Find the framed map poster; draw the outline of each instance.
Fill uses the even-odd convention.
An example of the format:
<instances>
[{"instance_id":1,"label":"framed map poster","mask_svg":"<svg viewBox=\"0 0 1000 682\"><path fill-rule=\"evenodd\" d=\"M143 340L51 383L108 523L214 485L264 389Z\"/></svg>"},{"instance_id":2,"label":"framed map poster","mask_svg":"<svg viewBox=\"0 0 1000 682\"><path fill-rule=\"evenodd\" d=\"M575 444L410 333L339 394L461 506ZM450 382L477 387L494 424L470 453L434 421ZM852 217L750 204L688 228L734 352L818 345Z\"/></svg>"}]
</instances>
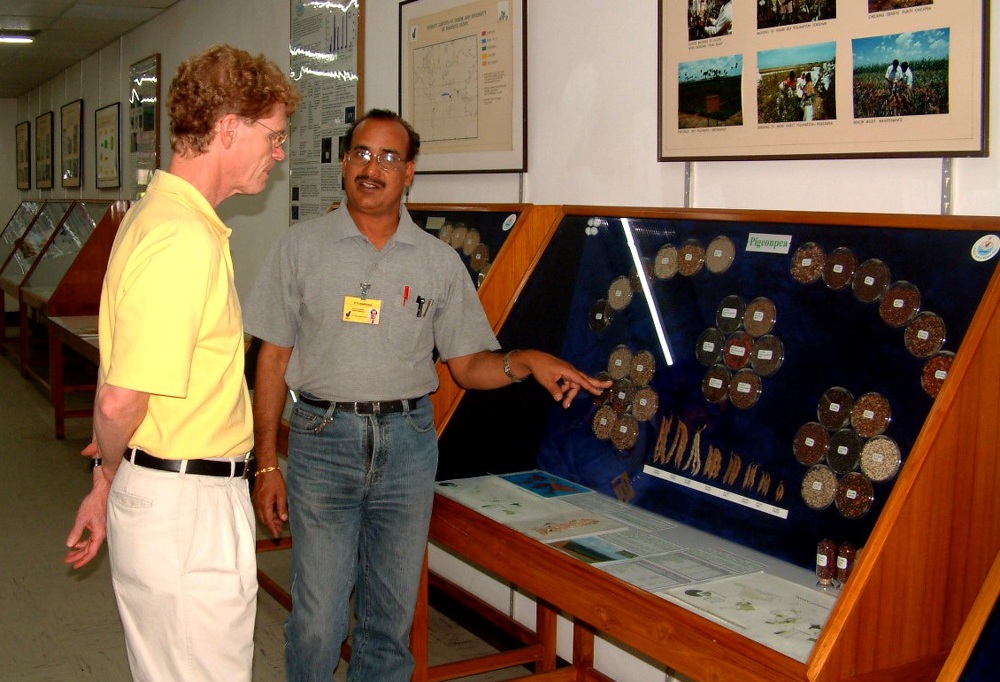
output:
<instances>
[{"instance_id":1,"label":"framed map poster","mask_svg":"<svg viewBox=\"0 0 1000 682\"><path fill-rule=\"evenodd\" d=\"M318 3L290 0L291 23L290 56L291 74L303 98L290 123L289 165L290 171L290 222L321 216L329 211L332 204L344 198L341 163L345 134L362 113L364 34L364 0L353 0L335 3Z\"/></svg>"},{"instance_id":2,"label":"framed map poster","mask_svg":"<svg viewBox=\"0 0 1000 682\"><path fill-rule=\"evenodd\" d=\"M527 170L526 105L526 0L408 0L400 4L400 42L399 107L401 115L412 124L421 137L421 156L416 168L418 173L476 172L522 172Z\"/></svg>"},{"instance_id":3,"label":"framed map poster","mask_svg":"<svg viewBox=\"0 0 1000 682\"><path fill-rule=\"evenodd\" d=\"M982 156L987 150L986 104L988 80L984 76L988 64L987 3L983 0L858 0L853 2L765 0L738 3L731 0L659 0L659 161L773 158L951 156Z\"/></svg>"}]
</instances>

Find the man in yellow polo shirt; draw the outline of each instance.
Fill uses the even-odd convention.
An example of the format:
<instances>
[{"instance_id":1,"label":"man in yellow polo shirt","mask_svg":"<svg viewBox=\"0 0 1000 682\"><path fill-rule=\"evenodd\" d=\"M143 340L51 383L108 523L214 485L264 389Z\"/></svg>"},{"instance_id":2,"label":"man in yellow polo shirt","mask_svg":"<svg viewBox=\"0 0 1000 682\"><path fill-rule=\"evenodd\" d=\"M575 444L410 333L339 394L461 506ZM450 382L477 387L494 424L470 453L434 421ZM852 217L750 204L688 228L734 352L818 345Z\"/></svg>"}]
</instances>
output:
<instances>
[{"instance_id":1,"label":"man in yellow polo shirt","mask_svg":"<svg viewBox=\"0 0 1000 682\"><path fill-rule=\"evenodd\" d=\"M228 46L217 46L182 63L171 86L168 99L173 155L168 172L156 171L145 195L127 214L116 237L103 286L99 325L101 363L94 413L94 441L83 453L93 458L93 489L83 501L67 541L67 562L77 569L94 558L107 534L113 581L133 676L146 682L161 680L250 680L257 590L253 516L245 474L253 442L250 403L243 373L243 329L228 241L230 233L214 209L229 196L261 192L273 167L283 159L288 120L300 100L296 89L276 63Z\"/></svg>"}]
</instances>

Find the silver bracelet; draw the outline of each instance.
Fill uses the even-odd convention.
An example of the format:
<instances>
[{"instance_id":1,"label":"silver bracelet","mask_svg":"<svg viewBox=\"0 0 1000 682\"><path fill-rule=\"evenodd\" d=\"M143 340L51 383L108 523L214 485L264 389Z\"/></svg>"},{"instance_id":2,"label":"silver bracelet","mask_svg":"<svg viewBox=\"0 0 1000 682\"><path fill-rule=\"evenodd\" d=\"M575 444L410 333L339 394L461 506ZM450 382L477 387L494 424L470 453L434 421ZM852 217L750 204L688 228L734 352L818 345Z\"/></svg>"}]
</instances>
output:
<instances>
[{"instance_id":1,"label":"silver bracelet","mask_svg":"<svg viewBox=\"0 0 1000 682\"><path fill-rule=\"evenodd\" d=\"M512 383L519 383L524 381L525 377L519 377L515 375L510 366L510 357L517 351L516 349L507 352L503 357L503 369L506 376L510 379Z\"/></svg>"}]
</instances>

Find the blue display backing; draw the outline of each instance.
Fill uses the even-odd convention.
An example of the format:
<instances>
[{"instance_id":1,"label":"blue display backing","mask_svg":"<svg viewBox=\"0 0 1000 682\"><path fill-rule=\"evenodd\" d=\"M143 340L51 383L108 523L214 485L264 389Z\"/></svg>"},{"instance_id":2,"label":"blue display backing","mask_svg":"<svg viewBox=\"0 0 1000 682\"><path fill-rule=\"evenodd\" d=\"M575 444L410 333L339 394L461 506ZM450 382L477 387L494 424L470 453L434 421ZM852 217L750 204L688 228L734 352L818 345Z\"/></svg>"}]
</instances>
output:
<instances>
[{"instance_id":1,"label":"blue display backing","mask_svg":"<svg viewBox=\"0 0 1000 682\"><path fill-rule=\"evenodd\" d=\"M567 411L552 405L551 398L532 381L494 392L469 392L441 438L440 479L538 468L613 496L612 480L625 474L630 479L634 504L808 568L813 565L817 540L824 538L863 546L896 479L876 484L873 508L859 520L847 520L833 507L818 511L806 507L799 492L806 468L793 457L792 442L800 425L817 419L817 405L823 392L836 385L846 388L856 397L871 391L884 395L892 407L892 420L885 433L899 444L905 460L934 401L920 387L924 361L911 355L904 346L903 329L890 327L880 317L877 303L861 303L848 288L834 291L821 280L805 285L791 277L792 252L804 243L815 242L827 252L841 246L850 248L861 262L875 257L889 265L893 280L915 283L922 295L921 309L937 312L948 327L944 350L957 351L995 268L995 261L977 262L970 255L982 231L704 220L627 219L640 258L652 262L661 246L696 239L706 248L713 238L725 234L737 245L735 260L726 272L714 275L705 268L694 276L648 281L675 364L667 366L646 300L640 291L604 332L594 332L589 325L591 308L616 278L636 269L621 218L571 215L561 223L498 336L505 348L530 347L549 351L594 374L607 368L609 355L618 344L654 353L657 368L651 383L659 398L659 411L652 420L640 424L638 442L625 452L594 436L591 422L597 408L591 400L579 399ZM785 361L777 374L764 378L761 399L749 409L707 402L701 388L706 369L695 357L697 336L715 323L719 303L728 295L739 295L747 302L761 295L772 299L778 311L773 332L785 345ZM786 520L662 480L642 471L651 461L661 415L683 419L692 436L701 427L702 458L709 445L740 454L744 467L754 462L774 480L768 498L740 489L743 471L734 485L724 486L719 478L709 483L788 509ZM745 251L750 233L789 235L792 243L788 255ZM778 481L784 481L784 499L775 503L773 490Z\"/></svg>"}]
</instances>

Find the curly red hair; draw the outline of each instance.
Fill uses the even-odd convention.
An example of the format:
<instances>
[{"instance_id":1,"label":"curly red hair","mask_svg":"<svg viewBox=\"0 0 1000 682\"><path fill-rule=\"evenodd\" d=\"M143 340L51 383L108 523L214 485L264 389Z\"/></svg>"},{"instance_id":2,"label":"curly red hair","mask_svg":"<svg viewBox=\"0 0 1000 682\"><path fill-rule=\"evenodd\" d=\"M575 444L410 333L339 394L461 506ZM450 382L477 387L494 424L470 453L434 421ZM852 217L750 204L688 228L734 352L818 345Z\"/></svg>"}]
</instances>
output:
<instances>
[{"instance_id":1,"label":"curly red hair","mask_svg":"<svg viewBox=\"0 0 1000 682\"><path fill-rule=\"evenodd\" d=\"M235 114L251 120L269 116L275 105L284 105L286 114L291 116L300 101L300 94L289 78L277 65L262 54L255 56L246 51L227 45L217 45L184 61L179 67L170 87L167 102L171 128L171 147L175 153L191 152L197 155L206 152L214 136L214 126L219 119L228 114Z\"/></svg>"}]
</instances>

